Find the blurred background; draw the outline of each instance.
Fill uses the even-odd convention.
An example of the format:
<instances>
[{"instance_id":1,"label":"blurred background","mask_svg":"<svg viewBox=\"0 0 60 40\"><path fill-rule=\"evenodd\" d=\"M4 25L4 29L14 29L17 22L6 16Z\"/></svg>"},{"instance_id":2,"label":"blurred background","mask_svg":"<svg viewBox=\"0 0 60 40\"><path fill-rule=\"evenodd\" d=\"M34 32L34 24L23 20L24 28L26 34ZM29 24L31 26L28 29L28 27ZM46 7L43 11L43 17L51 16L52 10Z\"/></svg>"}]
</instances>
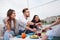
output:
<instances>
[{"instance_id":1,"label":"blurred background","mask_svg":"<svg viewBox=\"0 0 60 40\"><path fill-rule=\"evenodd\" d=\"M16 12L16 18L19 19L18 16L19 18L22 14L22 9L27 8L29 8L30 12L30 21L32 19L35 14L39 16L43 23L52 23L56 20L59 15L60 17L60 0L0 0L0 24L3 24L3 20L6 16L8 8L9 9L14 9Z\"/></svg>"}]
</instances>

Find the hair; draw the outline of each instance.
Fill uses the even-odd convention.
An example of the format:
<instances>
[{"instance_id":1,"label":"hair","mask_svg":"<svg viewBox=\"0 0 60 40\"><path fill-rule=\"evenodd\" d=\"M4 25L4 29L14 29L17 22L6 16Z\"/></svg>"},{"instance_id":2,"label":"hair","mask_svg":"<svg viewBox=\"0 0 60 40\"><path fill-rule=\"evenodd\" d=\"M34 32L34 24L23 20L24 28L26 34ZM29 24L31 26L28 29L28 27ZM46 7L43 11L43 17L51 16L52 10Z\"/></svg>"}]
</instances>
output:
<instances>
[{"instance_id":1,"label":"hair","mask_svg":"<svg viewBox=\"0 0 60 40\"><path fill-rule=\"evenodd\" d=\"M10 8L7 12L7 16L9 19L7 21L10 28L11 28L11 20L13 20L14 26L15 29L16 21L16 20L11 18L11 16L15 10L11 9Z\"/></svg>"},{"instance_id":2,"label":"hair","mask_svg":"<svg viewBox=\"0 0 60 40\"><path fill-rule=\"evenodd\" d=\"M35 17L39 15L34 15L34 18L33 16L32 22L35 22ZM38 18L38 22L41 22L40 18L39 20Z\"/></svg>"},{"instance_id":3,"label":"hair","mask_svg":"<svg viewBox=\"0 0 60 40\"><path fill-rule=\"evenodd\" d=\"M24 8L22 11L24 13L27 9L28 11L28 8Z\"/></svg>"}]
</instances>

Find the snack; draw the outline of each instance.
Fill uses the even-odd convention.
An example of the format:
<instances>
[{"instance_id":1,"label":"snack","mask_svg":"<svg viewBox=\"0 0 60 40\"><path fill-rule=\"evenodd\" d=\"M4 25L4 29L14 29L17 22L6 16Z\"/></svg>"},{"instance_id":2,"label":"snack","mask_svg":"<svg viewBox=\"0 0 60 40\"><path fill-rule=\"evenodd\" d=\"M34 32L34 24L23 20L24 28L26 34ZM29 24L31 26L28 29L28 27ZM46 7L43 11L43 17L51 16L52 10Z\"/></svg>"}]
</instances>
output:
<instances>
[{"instance_id":1,"label":"snack","mask_svg":"<svg viewBox=\"0 0 60 40\"><path fill-rule=\"evenodd\" d=\"M29 37L33 39L37 39L40 38L36 35L33 35Z\"/></svg>"}]
</instances>

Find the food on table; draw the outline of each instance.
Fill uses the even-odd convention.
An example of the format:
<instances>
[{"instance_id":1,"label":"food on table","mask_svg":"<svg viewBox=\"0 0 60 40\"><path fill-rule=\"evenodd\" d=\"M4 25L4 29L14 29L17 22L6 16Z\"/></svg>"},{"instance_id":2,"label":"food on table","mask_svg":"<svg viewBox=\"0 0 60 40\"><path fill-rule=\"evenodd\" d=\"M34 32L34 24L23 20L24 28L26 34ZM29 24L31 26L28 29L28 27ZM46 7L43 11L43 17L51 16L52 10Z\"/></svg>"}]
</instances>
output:
<instances>
[{"instance_id":1,"label":"food on table","mask_svg":"<svg viewBox=\"0 0 60 40\"><path fill-rule=\"evenodd\" d=\"M23 32L21 36L23 39L26 38L26 34L24 33Z\"/></svg>"},{"instance_id":2,"label":"food on table","mask_svg":"<svg viewBox=\"0 0 60 40\"><path fill-rule=\"evenodd\" d=\"M36 39L39 38L38 35L34 35L30 36L30 38Z\"/></svg>"}]
</instances>

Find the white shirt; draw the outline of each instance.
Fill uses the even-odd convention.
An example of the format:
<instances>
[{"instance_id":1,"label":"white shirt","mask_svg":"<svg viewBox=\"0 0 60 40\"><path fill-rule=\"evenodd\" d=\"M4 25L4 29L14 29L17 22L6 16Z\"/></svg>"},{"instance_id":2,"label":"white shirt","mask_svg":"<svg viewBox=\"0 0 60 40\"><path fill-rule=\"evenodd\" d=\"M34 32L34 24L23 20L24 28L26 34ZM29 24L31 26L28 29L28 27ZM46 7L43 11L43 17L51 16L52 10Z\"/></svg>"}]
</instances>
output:
<instances>
[{"instance_id":1,"label":"white shirt","mask_svg":"<svg viewBox=\"0 0 60 40\"><path fill-rule=\"evenodd\" d=\"M20 25L19 30L25 30L28 20L28 19L25 18L23 14L20 18L19 16L19 23Z\"/></svg>"}]
</instances>

